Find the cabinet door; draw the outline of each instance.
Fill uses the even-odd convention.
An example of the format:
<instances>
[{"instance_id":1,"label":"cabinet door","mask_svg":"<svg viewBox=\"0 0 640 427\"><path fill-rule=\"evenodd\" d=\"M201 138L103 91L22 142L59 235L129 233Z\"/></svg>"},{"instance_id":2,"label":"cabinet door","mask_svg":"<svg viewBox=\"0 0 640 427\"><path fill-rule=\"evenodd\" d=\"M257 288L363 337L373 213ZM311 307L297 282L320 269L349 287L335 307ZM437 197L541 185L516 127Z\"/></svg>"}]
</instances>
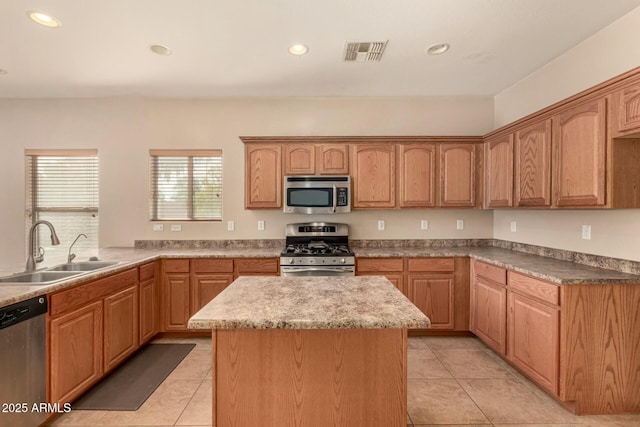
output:
<instances>
[{"instance_id":1,"label":"cabinet door","mask_svg":"<svg viewBox=\"0 0 640 427\"><path fill-rule=\"evenodd\" d=\"M245 146L245 206L247 209L256 208L282 208L282 154L280 145L274 145L250 144Z\"/></svg>"},{"instance_id":2,"label":"cabinet door","mask_svg":"<svg viewBox=\"0 0 640 427\"><path fill-rule=\"evenodd\" d=\"M508 207L513 206L513 135L508 135L485 142L485 203L487 208Z\"/></svg>"},{"instance_id":3,"label":"cabinet door","mask_svg":"<svg viewBox=\"0 0 640 427\"><path fill-rule=\"evenodd\" d=\"M472 331L490 347L503 356L506 352L506 318L507 312L506 308L507 300L505 287L493 283L481 277L475 276L472 285L471 311L472 315Z\"/></svg>"},{"instance_id":4,"label":"cabinet door","mask_svg":"<svg viewBox=\"0 0 640 427\"><path fill-rule=\"evenodd\" d=\"M401 207L432 207L436 206L435 192L436 184L436 146L433 144L408 144L399 146L399 174L400 180L399 184L400 194L399 203Z\"/></svg>"},{"instance_id":5,"label":"cabinet door","mask_svg":"<svg viewBox=\"0 0 640 427\"><path fill-rule=\"evenodd\" d=\"M104 299L104 371L107 372L124 360L138 348L139 339L138 298L138 286L136 282L132 286Z\"/></svg>"},{"instance_id":6,"label":"cabinet door","mask_svg":"<svg viewBox=\"0 0 640 427\"><path fill-rule=\"evenodd\" d=\"M284 144L284 159L285 175L294 175L298 174L309 175L315 174L315 146L312 144Z\"/></svg>"},{"instance_id":7,"label":"cabinet door","mask_svg":"<svg viewBox=\"0 0 640 427\"><path fill-rule=\"evenodd\" d=\"M396 204L395 183L395 146L390 144L352 145L351 160L351 172L353 176L353 208L394 208Z\"/></svg>"},{"instance_id":8,"label":"cabinet door","mask_svg":"<svg viewBox=\"0 0 640 427\"><path fill-rule=\"evenodd\" d=\"M440 201L439 205L443 207L476 207L476 146L473 144L442 144L439 148L440 156Z\"/></svg>"},{"instance_id":9,"label":"cabinet door","mask_svg":"<svg viewBox=\"0 0 640 427\"><path fill-rule=\"evenodd\" d=\"M557 395L559 379L559 310L555 307L544 305L528 297L509 291L508 300L509 309L508 316L509 346L507 357L512 363L521 369L542 387Z\"/></svg>"},{"instance_id":10,"label":"cabinet door","mask_svg":"<svg viewBox=\"0 0 640 427\"><path fill-rule=\"evenodd\" d=\"M50 393L49 400L54 403L58 402L62 403L71 402L101 378L103 371L103 301L98 301L51 320L49 325L50 355Z\"/></svg>"},{"instance_id":11,"label":"cabinet door","mask_svg":"<svg viewBox=\"0 0 640 427\"><path fill-rule=\"evenodd\" d=\"M598 100L576 106L554 116L553 121L554 178L554 202L557 207L578 207L601 206L605 205L605 162L606 140L606 99L602 98Z\"/></svg>"},{"instance_id":12,"label":"cabinet door","mask_svg":"<svg viewBox=\"0 0 640 427\"><path fill-rule=\"evenodd\" d=\"M618 122L619 131L622 132L630 131L636 129L640 129L640 81L623 89L617 94L618 104Z\"/></svg>"},{"instance_id":13,"label":"cabinet door","mask_svg":"<svg viewBox=\"0 0 640 427\"><path fill-rule=\"evenodd\" d=\"M542 207L551 205L551 119L547 119L517 131L515 135L515 206L538 206Z\"/></svg>"},{"instance_id":14,"label":"cabinet door","mask_svg":"<svg viewBox=\"0 0 640 427\"><path fill-rule=\"evenodd\" d=\"M349 162L348 145L344 144L321 144L316 146L316 174L328 174L349 175Z\"/></svg>"},{"instance_id":15,"label":"cabinet door","mask_svg":"<svg viewBox=\"0 0 640 427\"><path fill-rule=\"evenodd\" d=\"M431 329L454 329L454 279L453 275L440 275L408 274L407 287L409 298L431 321Z\"/></svg>"},{"instance_id":16,"label":"cabinet door","mask_svg":"<svg viewBox=\"0 0 640 427\"><path fill-rule=\"evenodd\" d=\"M233 274L218 274L194 273L192 277L192 300L191 315L195 314L198 311L225 289L233 280Z\"/></svg>"},{"instance_id":17,"label":"cabinet door","mask_svg":"<svg viewBox=\"0 0 640 427\"><path fill-rule=\"evenodd\" d=\"M155 277L140 282L139 287L139 315L140 319L139 326L139 339L140 345L145 343L158 333L159 329L159 294L158 283Z\"/></svg>"},{"instance_id":18,"label":"cabinet door","mask_svg":"<svg viewBox=\"0 0 640 427\"><path fill-rule=\"evenodd\" d=\"M186 331L190 312L190 300L189 273L167 273L164 275L163 286L164 321L164 331Z\"/></svg>"}]
</instances>

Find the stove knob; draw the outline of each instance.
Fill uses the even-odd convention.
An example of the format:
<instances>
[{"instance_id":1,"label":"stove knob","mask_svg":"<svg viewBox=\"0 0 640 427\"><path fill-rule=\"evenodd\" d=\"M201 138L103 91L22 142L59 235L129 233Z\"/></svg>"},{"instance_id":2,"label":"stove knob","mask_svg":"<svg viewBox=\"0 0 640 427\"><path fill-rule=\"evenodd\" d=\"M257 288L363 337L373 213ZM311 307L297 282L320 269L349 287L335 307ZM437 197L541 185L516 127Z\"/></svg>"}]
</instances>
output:
<instances>
[{"instance_id":1,"label":"stove knob","mask_svg":"<svg viewBox=\"0 0 640 427\"><path fill-rule=\"evenodd\" d=\"M347 263L346 262L344 258L343 258L339 261L343 264Z\"/></svg>"},{"instance_id":2,"label":"stove knob","mask_svg":"<svg viewBox=\"0 0 640 427\"><path fill-rule=\"evenodd\" d=\"M289 261L289 264L293 264L295 263L295 259L293 258L292 257Z\"/></svg>"}]
</instances>

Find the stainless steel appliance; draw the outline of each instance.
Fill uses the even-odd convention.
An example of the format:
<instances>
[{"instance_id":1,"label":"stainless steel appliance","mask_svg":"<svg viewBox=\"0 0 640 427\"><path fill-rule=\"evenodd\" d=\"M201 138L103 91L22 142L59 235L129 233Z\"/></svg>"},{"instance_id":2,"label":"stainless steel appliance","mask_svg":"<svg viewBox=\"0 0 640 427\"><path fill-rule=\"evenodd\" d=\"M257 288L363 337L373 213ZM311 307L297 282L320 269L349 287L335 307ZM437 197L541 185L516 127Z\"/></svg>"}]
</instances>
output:
<instances>
[{"instance_id":1,"label":"stainless steel appliance","mask_svg":"<svg viewBox=\"0 0 640 427\"><path fill-rule=\"evenodd\" d=\"M285 176L284 183L284 195L285 201L283 209L285 213L322 214L346 213L351 211L351 181L349 176Z\"/></svg>"},{"instance_id":2,"label":"stainless steel appliance","mask_svg":"<svg viewBox=\"0 0 640 427\"><path fill-rule=\"evenodd\" d=\"M45 315L47 311L47 301L45 295L4 307L0 309L0 373L0 402L2 406L0 414L0 425L19 427L23 426L30 427L37 426L44 422L47 413L34 410L34 404L39 405L46 402L46 384Z\"/></svg>"},{"instance_id":3,"label":"stainless steel appliance","mask_svg":"<svg viewBox=\"0 0 640 427\"><path fill-rule=\"evenodd\" d=\"M280 261L281 276L355 276L355 255L348 245L348 224L311 222L303 223L288 224L286 228L286 248L281 252Z\"/></svg>"}]
</instances>

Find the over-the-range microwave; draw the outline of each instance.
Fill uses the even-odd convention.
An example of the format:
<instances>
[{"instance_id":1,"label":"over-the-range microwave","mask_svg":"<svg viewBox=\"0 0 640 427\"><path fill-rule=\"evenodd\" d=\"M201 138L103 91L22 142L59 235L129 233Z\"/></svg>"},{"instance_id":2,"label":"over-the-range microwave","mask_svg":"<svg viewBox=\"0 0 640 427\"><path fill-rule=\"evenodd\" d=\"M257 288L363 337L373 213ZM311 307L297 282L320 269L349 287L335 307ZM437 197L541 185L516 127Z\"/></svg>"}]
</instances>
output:
<instances>
[{"instance_id":1,"label":"over-the-range microwave","mask_svg":"<svg viewBox=\"0 0 640 427\"><path fill-rule=\"evenodd\" d=\"M322 214L346 213L351 211L351 180L349 176L284 176L284 213Z\"/></svg>"}]
</instances>

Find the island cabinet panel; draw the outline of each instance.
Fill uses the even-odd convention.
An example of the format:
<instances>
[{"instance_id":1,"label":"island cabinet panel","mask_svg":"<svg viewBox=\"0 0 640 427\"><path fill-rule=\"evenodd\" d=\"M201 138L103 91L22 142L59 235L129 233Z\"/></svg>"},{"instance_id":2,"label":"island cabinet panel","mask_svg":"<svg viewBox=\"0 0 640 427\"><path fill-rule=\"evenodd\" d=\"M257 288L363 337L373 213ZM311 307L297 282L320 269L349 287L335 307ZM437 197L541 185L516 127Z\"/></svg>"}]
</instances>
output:
<instances>
[{"instance_id":1,"label":"island cabinet panel","mask_svg":"<svg viewBox=\"0 0 640 427\"><path fill-rule=\"evenodd\" d=\"M215 373L213 383L213 426L251 426L278 427L287 425L306 426L334 425L339 426L384 426L395 427L406 426L407 387L406 372L407 333L405 329L341 329L337 330L303 329L277 329L245 330L213 330L213 364Z\"/></svg>"},{"instance_id":2,"label":"island cabinet panel","mask_svg":"<svg viewBox=\"0 0 640 427\"><path fill-rule=\"evenodd\" d=\"M502 355L506 355L507 329L507 305L506 270L501 268L474 260L472 270L470 327L471 331L496 352Z\"/></svg>"},{"instance_id":3,"label":"island cabinet panel","mask_svg":"<svg viewBox=\"0 0 640 427\"><path fill-rule=\"evenodd\" d=\"M403 272L404 270L404 263L402 258L356 258L356 276L384 276L397 288L406 296L408 296L405 284Z\"/></svg>"},{"instance_id":4,"label":"island cabinet panel","mask_svg":"<svg viewBox=\"0 0 640 427\"><path fill-rule=\"evenodd\" d=\"M316 174L328 174L349 175L349 149L347 144L316 144Z\"/></svg>"},{"instance_id":5,"label":"island cabinet panel","mask_svg":"<svg viewBox=\"0 0 640 427\"><path fill-rule=\"evenodd\" d=\"M282 208L282 147L278 144L247 144L245 147L245 208L249 209L264 208Z\"/></svg>"},{"instance_id":6,"label":"island cabinet panel","mask_svg":"<svg viewBox=\"0 0 640 427\"><path fill-rule=\"evenodd\" d=\"M351 169L353 191L352 192L352 208L396 208L396 179L395 175L396 157L394 144L356 144L351 147Z\"/></svg>"},{"instance_id":7,"label":"island cabinet panel","mask_svg":"<svg viewBox=\"0 0 640 427\"><path fill-rule=\"evenodd\" d=\"M104 371L103 364L103 300L93 302L49 321L49 401L55 403L66 403L74 400L100 379Z\"/></svg>"},{"instance_id":8,"label":"island cabinet panel","mask_svg":"<svg viewBox=\"0 0 640 427\"><path fill-rule=\"evenodd\" d=\"M444 207L476 207L476 144L441 144L439 147L439 167L440 181L439 206Z\"/></svg>"},{"instance_id":9,"label":"island cabinet panel","mask_svg":"<svg viewBox=\"0 0 640 427\"><path fill-rule=\"evenodd\" d=\"M621 134L626 134L640 131L640 80L636 80L635 82L617 92L614 96L614 103L613 108L617 108L618 122L617 120L618 132Z\"/></svg>"},{"instance_id":10,"label":"island cabinet panel","mask_svg":"<svg viewBox=\"0 0 640 427\"><path fill-rule=\"evenodd\" d=\"M559 328L560 318L559 307L541 303L521 293L509 291L508 296L508 344L507 359L523 371L539 385L554 394L558 395L559 363Z\"/></svg>"},{"instance_id":11,"label":"island cabinet panel","mask_svg":"<svg viewBox=\"0 0 640 427\"><path fill-rule=\"evenodd\" d=\"M551 118L530 125L515 132L514 144L515 154L515 206L547 207L551 206L551 149L552 145L551 134Z\"/></svg>"},{"instance_id":12,"label":"island cabinet panel","mask_svg":"<svg viewBox=\"0 0 640 427\"><path fill-rule=\"evenodd\" d=\"M514 186L513 177L513 135L507 135L489 140L485 143L485 206L488 208L513 207L513 190Z\"/></svg>"},{"instance_id":13,"label":"island cabinet panel","mask_svg":"<svg viewBox=\"0 0 640 427\"><path fill-rule=\"evenodd\" d=\"M437 205L436 194L437 183L436 178L436 144L403 144L399 146L399 193L400 191L399 203L400 207L434 207Z\"/></svg>"},{"instance_id":14,"label":"island cabinet panel","mask_svg":"<svg viewBox=\"0 0 640 427\"><path fill-rule=\"evenodd\" d=\"M158 271L158 263L154 262L139 267L139 343L142 345L149 341L159 332L160 324L160 289L157 271Z\"/></svg>"},{"instance_id":15,"label":"island cabinet panel","mask_svg":"<svg viewBox=\"0 0 640 427\"><path fill-rule=\"evenodd\" d=\"M314 175L316 170L315 151L315 146L312 144L284 144L284 175Z\"/></svg>"},{"instance_id":16,"label":"island cabinet panel","mask_svg":"<svg viewBox=\"0 0 640 427\"><path fill-rule=\"evenodd\" d=\"M453 274L442 275L433 273L431 274L422 274L416 273L407 275L407 291L410 299L431 321L431 329L454 329L454 279Z\"/></svg>"},{"instance_id":17,"label":"island cabinet panel","mask_svg":"<svg viewBox=\"0 0 640 427\"><path fill-rule=\"evenodd\" d=\"M558 207L596 207L605 205L605 195L606 127L607 103L606 97L574 106L557 114L552 118L553 123L554 185L554 204Z\"/></svg>"},{"instance_id":18,"label":"island cabinet panel","mask_svg":"<svg viewBox=\"0 0 640 427\"><path fill-rule=\"evenodd\" d=\"M114 295L105 298L104 303L104 371L107 372L123 361L139 348L139 322L138 315L139 311L138 292L138 283L134 282L130 287L123 290Z\"/></svg>"}]
</instances>

